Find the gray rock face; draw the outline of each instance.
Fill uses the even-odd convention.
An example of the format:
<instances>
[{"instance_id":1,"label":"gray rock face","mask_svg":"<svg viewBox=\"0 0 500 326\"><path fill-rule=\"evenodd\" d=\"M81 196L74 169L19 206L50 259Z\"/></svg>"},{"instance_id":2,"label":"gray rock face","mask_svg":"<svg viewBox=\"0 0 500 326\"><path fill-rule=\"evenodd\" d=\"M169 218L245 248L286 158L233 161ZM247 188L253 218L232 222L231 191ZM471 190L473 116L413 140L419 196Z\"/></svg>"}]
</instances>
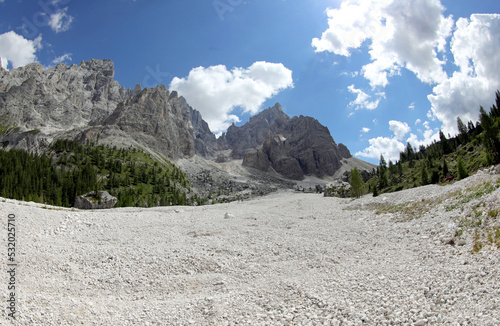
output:
<instances>
[{"instance_id":1,"label":"gray rock face","mask_svg":"<svg viewBox=\"0 0 500 326\"><path fill-rule=\"evenodd\" d=\"M82 63L78 66L74 64L70 66L62 64L44 71L41 64L33 63L24 67L16 68L2 74L0 80L0 114L8 119L11 124L19 127L21 131L40 130L46 134L52 134L73 128L99 124L105 118L114 111L118 104L129 96L130 91L120 86L118 82L114 81L114 63L110 60L92 60Z\"/></svg>"},{"instance_id":2,"label":"gray rock face","mask_svg":"<svg viewBox=\"0 0 500 326\"><path fill-rule=\"evenodd\" d=\"M75 199L75 207L79 209L109 209L114 207L117 202L117 198L112 196L106 191L98 191L97 195L93 192L80 196Z\"/></svg>"},{"instance_id":3,"label":"gray rock face","mask_svg":"<svg viewBox=\"0 0 500 326\"><path fill-rule=\"evenodd\" d=\"M104 130L112 130L116 128L124 132L132 138L172 158L185 157L190 157L196 154L206 156L212 153L216 145L216 138L211 132L206 122L201 118L201 114L190 107L183 97L179 97L177 92L169 92L165 86L161 85L152 89L144 89L138 94L120 103L115 111L107 118L102 123Z\"/></svg>"},{"instance_id":4,"label":"gray rock face","mask_svg":"<svg viewBox=\"0 0 500 326\"><path fill-rule=\"evenodd\" d=\"M231 149L233 158L243 158L243 165L264 171L268 171L270 167L285 177L298 180L303 179L305 175L312 175L320 177L331 176L340 168L342 159L352 157L348 149L342 144L337 145L331 136L328 128L324 127L315 119L303 116L291 118L283 112L281 105L277 104L275 106L260 113L242 127L231 126L226 134L219 139L220 145Z\"/></svg>"},{"instance_id":5,"label":"gray rock face","mask_svg":"<svg viewBox=\"0 0 500 326\"><path fill-rule=\"evenodd\" d=\"M231 149L233 158L239 159L243 158L247 150L256 148L260 146L268 139L274 135L278 135L285 129L291 118L283 112L281 106L278 102L274 107L264 111L255 116L250 118L248 123L241 127L236 127L234 124L228 128L227 133L222 135L218 141L223 147L227 147Z\"/></svg>"},{"instance_id":6,"label":"gray rock face","mask_svg":"<svg viewBox=\"0 0 500 326\"><path fill-rule=\"evenodd\" d=\"M54 138L65 138L83 141L90 139L127 146L132 144L158 152L172 159L196 155L207 156L214 154L217 145L216 140L200 113L189 106L183 97L179 97L175 91L171 93L162 85L152 89L142 89L140 83L132 90L121 87L114 79L114 63L110 60L91 60L78 65L67 66L62 64L44 71L42 65L35 63L8 71L0 69L0 123L17 128L16 131L0 136L0 141L8 142L9 146L34 151L43 150L43 146L48 146Z\"/></svg>"}]
</instances>

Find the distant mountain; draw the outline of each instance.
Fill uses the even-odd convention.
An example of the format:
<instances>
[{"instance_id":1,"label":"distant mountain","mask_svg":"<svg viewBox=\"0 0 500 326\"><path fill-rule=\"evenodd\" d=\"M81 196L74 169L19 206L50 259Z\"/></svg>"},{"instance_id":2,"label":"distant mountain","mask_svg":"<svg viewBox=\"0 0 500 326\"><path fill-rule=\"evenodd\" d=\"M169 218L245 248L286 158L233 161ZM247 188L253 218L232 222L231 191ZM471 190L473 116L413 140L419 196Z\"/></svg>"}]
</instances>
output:
<instances>
[{"instance_id":1,"label":"distant mountain","mask_svg":"<svg viewBox=\"0 0 500 326\"><path fill-rule=\"evenodd\" d=\"M89 140L121 147L135 146L173 160L201 157L209 161L242 160L243 166L271 173L276 172L289 179L300 180L307 176L325 177L332 176L344 167L352 157L348 149L342 144L336 144L327 128L311 117L290 117L284 113L279 103L251 118L248 123L241 127L232 126L217 140L199 112L192 108L183 97L161 85L154 88L143 89L138 84L133 90L122 87L114 78L114 63L110 60L92 60L68 66L63 64L44 70L42 65L35 63L8 71L0 68L0 141L4 148L16 148L32 151L42 151L57 139L68 139L83 142ZM352 159L348 165L367 166Z\"/></svg>"},{"instance_id":2,"label":"distant mountain","mask_svg":"<svg viewBox=\"0 0 500 326\"><path fill-rule=\"evenodd\" d=\"M327 128L323 126L315 119L303 116L290 118L284 111L278 102L274 107L265 110L253 117L243 127L237 127L233 124L219 140L220 144L231 149L233 158L243 159L243 165L261 170L266 172L272 169L290 179L299 180L303 179L306 175L319 177L332 176L342 167L342 159L348 159L352 157L347 147L342 144L336 144Z\"/></svg>"}]
</instances>

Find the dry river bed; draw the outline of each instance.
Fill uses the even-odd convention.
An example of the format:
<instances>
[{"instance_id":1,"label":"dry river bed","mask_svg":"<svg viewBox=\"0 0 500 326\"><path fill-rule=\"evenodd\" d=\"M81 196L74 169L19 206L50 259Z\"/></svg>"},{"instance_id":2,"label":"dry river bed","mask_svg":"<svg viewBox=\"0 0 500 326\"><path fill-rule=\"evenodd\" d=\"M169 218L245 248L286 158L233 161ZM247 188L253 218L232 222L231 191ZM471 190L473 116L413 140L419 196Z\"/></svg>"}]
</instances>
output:
<instances>
[{"instance_id":1,"label":"dry river bed","mask_svg":"<svg viewBox=\"0 0 500 326\"><path fill-rule=\"evenodd\" d=\"M460 209L445 209L446 201L430 208L417 218L405 219L405 212L375 214L376 205L395 205L441 197L486 181L496 182L498 175L479 174L449 186L429 186L373 198L369 195L357 200L324 197L314 194L282 192L244 202L201 207L132 208L97 211L69 210L10 200L0 200L1 232L0 262L7 272L7 214L15 214L16 236L16 322L7 316L8 310L3 309L0 324L37 325L500 325L500 251L490 246L472 255L473 238L464 234L461 246L446 243L456 232ZM5 271L0 278L1 301L7 309L9 274ZM483 199L494 205L500 201L498 189Z\"/></svg>"}]
</instances>

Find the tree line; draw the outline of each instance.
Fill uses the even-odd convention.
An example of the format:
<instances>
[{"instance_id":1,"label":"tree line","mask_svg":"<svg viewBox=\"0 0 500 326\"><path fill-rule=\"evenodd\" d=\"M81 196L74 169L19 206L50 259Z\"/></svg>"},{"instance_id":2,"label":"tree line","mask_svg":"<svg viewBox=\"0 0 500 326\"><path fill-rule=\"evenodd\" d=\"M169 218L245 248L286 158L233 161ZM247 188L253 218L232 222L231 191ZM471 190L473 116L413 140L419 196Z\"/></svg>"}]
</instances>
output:
<instances>
[{"instance_id":1,"label":"tree line","mask_svg":"<svg viewBox=\"0 0 500 326\"><path fill-rule=\"evenodd\" d=\"M76 197L94 191L105 190L118 199L117 207L140 206L145 207L189 204L189 200L186 194L190 192L190 187L185 174L177 167L167 160L163 162L140 150L132 147L122 148L101 145L91 142L83 144L68 140L57 140L47 150L40 154L30 153L21 150L11 149L7 151L0 149L0 196L13 199L31 201L66 207L73 207Z\"/></svg>"},{"instance_id":2,"label":"tree line","mask_svg":"<svg viewBox=\"0 0 500 326\"><path fill-rule=\"evenodd\" d=\"M496 91L496 100L488 112L481 106L479 110L479 120L475 125L471 120L466 124L457 116L458 135L454 137L446 136L442 131L438 132L440 140L426 146L420 146L417 151L409 142L399 156L400 160L393 163L390 159L388 163L381 154L378 167L371 172L371 177L365 184L361 178L359 171L351 171L351 178L352 196L358 196L363 193L370 192L375 196L382 192L391 192L424 185L443 182L453 179L460 179L464 178L481 167L500 163L500 91Z\"/></svg>"}]
</instances>

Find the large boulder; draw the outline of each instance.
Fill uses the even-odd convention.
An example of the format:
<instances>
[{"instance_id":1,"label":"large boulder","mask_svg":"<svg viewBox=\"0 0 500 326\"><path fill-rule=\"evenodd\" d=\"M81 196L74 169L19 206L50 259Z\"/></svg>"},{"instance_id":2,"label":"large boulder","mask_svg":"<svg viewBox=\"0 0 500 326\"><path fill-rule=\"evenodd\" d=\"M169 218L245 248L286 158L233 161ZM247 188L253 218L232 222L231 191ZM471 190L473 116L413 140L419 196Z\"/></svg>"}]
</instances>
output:
<instances>
[{"instance_id":1,"label":"large boulder","mask_svg":"<svg viewBox=\"0 0 500 326\"><path fill-rule=\"evenodd\" d=\"M116 205L117 201L117 197L111 196L107 191L100 191L96 192L91 192L81 196L78 196L75 200L75 207L79 209L108 209L112 208Z\"/></svg>"},{"instance_id":2,"label":"large boulder","mask_svg":"<svg viewBox=\"0 0 500 326\"><path fill-rule=\"evenodd\" d=\"M243 159L243 165L246 166L258 169L258 170L266 172L268 171L271 164L271 163L267 154L260 148L258 149L248 149Z\"/></svg>"}]
</instances>

